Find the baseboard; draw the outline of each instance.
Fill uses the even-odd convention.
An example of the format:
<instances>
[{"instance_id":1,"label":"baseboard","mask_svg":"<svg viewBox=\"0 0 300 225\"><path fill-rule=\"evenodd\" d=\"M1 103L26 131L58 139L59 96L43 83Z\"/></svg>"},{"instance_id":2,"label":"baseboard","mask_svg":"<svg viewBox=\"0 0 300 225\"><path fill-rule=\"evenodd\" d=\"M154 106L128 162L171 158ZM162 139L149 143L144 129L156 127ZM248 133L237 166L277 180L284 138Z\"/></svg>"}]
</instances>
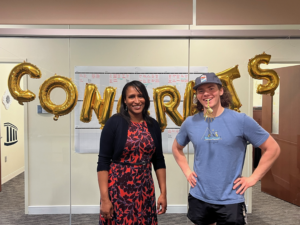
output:
<instances>
[{"instance_id":1,"label":"baseboard","mask_svg":"<svg viewBox=\"0 0 300 225\"><path fill-rule=\"evenodd\" d=\"M24 167L21 167L21 168L15 171L4 177L2 177L1 182L3 184L15 177L23 172L24 172Z\"/></svg>"},{"instance_id":2,"label":"baseboard","mask_svg":"<svg viewBox=\"0 0 300 225\"><path fill-rule=\"evenodd\" d=\"M32 215L51 214L69 214L70 212L70 206L66 205L60 205L58 206L28 206L28 214ZM74 205L71 210L72 214L98 214L100 211L100 207L96 205ZM186 213L187 211L187 205L168 205L167 209L167 213Z\"/></svg>"},{"instance_id":3,"label":"baseboard","mask_svg":"<svg viewBox=\"0 0 300 225\"><path fill-rule=\"evenodd\" d=\"M183 205L168 205L167 208L167 212L165 213L187 213L187 205L181 204Z\"/></svg>"}]
</instances>

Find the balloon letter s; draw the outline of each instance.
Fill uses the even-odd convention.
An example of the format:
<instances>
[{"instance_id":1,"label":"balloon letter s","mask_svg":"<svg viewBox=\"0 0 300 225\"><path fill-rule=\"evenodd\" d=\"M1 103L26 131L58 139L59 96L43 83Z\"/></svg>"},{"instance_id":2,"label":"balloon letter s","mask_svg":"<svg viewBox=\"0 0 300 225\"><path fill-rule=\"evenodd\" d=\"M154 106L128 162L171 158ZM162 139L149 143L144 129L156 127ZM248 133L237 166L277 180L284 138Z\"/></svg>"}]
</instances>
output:
<instances>
[{"instance_id":1,"label":"balloon letter s","mask_svg":"<svg viewBox=\"0 0 300 225\"><path fill-rule=\"evenodd\" d=\"M259 85L257 88L257 93L260 94L269 94L272 96L274 95L275 91L279 84L279 77L275 71L273 70L261 69L259 66L261 63L268 64L270 60L271 57L272 56L264 53L263 54L257 55L252 59L249 60L248 67L248 71L251 77L255 79L264 79L268 81L268 83L264 85Z\"/></svg>"}]
</instances>

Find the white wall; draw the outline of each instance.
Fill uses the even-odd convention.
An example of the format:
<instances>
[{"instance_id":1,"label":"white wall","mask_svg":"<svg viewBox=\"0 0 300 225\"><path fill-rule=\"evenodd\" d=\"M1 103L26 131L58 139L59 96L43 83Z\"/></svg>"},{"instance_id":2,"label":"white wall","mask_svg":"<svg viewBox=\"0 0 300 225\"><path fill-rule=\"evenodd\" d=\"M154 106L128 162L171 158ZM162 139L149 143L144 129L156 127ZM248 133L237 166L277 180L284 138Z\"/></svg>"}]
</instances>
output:
<instances>
[{"instance_id":1,"label":"white wall","mask_svg":"<svg viewBox=\"0 0 300 225\"><path fill-rule=\"evenodd\" d=\"M33 208L40 206L68 206L71 199L72 205L81 206L97 206L99 202L99 194L96 170L97 154L85 155L74 153L73 114L64 116L55 122L51 114L36 114L36 108L39 103L38 98L28 104L28 187L28 205ZM27 58L29 62L37 65L42 70L42 78L37 80L29 79L28 88L38 95L39 87L44 81L55 73L73 78L74 66L188 66L188 40L106 39L73 39L1 38L0 47L7 50L0 52L0 60L6 58ZM241 78L234 80L234 85L242 104L241 111L252 116L252 80L247 71L247 64L250 58L265 51L273 56L271 60L278 61L300 61L299 40L191 40L190 57L192 66L208 66L209 71L219 72L238 64L241 75ZM173 205L175 209L187 203L187 196L188 190L186 180L172 155L165 155L167 167L168 204ZM252 152L249 147L244 168L244 175L250 175L252 168ZM62 91L58 90L51 95L53 102L61 102L60 95L64 95ZM251 189L247 194L247 203L251 213ZM192 165L193 155L189 155L190 165ZM70 200L70 184L72 191Z\"/></svg>"},{"instance_id":2,"label":"white wall","mask_svg":"<svg viewBox=\"0 0 300 225\"><path fill-rule=\"evenodd\" d=\"M1 183L3 184L24 171L24 107L18 104L18 102L13 99L11 105L7 111L5 107L2 102L2 98L5 92L8 88L7 85L8 77L11 71L16 64L17 63L1 63L1 59L0 62L0 98L0 112L1 134L1 160L2 178ZM8 122L14 125L18 128L17 134L17 138L18 142L12 145L8 146L4 145L6 141L7 135L6 128L3 124ZM5 162L5 157L7 157L7 162ZM23 86L21 83L21 89Z\"/></svg>"}]
</instances>

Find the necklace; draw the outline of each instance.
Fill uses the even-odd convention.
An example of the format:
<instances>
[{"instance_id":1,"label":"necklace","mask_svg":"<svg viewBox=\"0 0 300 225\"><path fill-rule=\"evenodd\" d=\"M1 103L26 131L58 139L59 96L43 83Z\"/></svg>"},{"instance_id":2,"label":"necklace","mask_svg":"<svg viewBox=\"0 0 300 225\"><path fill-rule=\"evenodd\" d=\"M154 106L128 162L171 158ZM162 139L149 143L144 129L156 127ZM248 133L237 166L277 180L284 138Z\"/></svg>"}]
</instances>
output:
<instances>
[{"instance_id":1,"label":"necklace","mask_svg":"<svg viewBox=\"0 0 300 225\"><path fill-rule=\"evenodd\" d=\"M139 122L131 120L131 122L136 123L143 123L144 121L145 120L137 121Z\"/></svg>"}]
</instances>

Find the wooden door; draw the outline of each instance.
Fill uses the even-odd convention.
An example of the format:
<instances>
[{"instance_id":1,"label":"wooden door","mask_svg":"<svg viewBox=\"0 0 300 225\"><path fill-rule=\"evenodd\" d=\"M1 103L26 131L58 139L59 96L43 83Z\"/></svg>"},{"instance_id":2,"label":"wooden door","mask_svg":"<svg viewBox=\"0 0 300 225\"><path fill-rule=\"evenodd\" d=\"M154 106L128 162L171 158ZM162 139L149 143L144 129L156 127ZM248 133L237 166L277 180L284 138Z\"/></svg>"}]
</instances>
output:
<instances>
[{"instance_id":1,"label":"wooden door","mask_svg":"<svg viewBox=\"0 0 300 225\"><path fill-rule=\"evenodd\" d=\"M269 172L265 175L261 181L261 190L271 195L294 204L300 207L300 66L295 66L289 67L274 69L280 77L279 104L279 134L272 134L272 97L269 95L263 95L262 114L262 125L273 137L277 142L281 149L281 153Z\"/></svg>"},{"instance_id":2,"label":"wooden door","mask_svg":"<svg viewBox=\"0 0 300 225\"><path fill-rule=\"evenodd\" d=\"M1 173L2 175L1 166L2 168L1 162L2 158L1 157L1 138L2 140L1 131L1 126L0 129L0 193L2 190L2 177ZM1 112L0 114L0 127L1 125Z\"/></svg>"}]
</instances>

